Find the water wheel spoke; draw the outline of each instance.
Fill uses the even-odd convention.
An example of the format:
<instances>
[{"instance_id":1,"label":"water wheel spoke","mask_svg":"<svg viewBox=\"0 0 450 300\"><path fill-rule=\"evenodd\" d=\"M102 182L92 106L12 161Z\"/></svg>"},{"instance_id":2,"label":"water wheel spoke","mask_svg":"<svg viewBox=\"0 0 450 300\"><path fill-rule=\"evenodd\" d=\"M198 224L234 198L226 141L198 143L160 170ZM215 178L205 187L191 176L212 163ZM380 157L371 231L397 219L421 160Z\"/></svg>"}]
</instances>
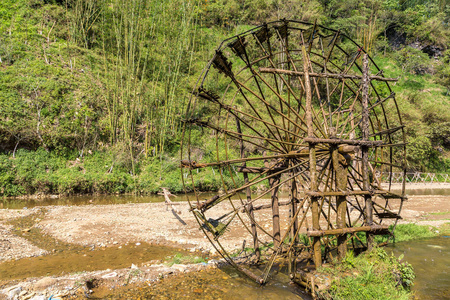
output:
<instances>
[{"instance_id":1,"label":"water wheel spoke","mask_svg":"<svg viewBox=\"0 0 450 300\"><path fill-rule=\"evenodd\" d=\"M258 131L246 121L241 117L238 117L238 114L242 114L240 115L250 118L255 122L265 123L267 126L274 127L277 131L281 131L287 134L295 136L298 138L302 138L302 136L297 133L288 130L284 127L282 127L274 123L272 123L266 120L262 119L238 109L236 107L223 104L222 103L222 108L226 110L235 117L239 119L241 123L243 123L246 127L250 129L257 134L262 137L262 136L259 131ZM278 140L279 142L279 139L275 139Z\"/></svg>"}]
</instances>

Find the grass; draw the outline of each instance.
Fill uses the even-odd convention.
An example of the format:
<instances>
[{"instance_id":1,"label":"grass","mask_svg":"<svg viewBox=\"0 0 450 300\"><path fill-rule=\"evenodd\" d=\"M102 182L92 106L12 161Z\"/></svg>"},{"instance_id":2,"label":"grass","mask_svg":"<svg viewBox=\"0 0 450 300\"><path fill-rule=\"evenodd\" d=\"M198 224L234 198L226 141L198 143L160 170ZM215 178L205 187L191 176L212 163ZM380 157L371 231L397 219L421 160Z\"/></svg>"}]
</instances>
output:
<instances>
[{"instance_id":1,"label":"grass","mask_svg":"<svg viewBox=\"0 0 450 300\"><path fill-rule=\"evenodd\" d=\"M406 242L412 240L436 237L442 234L450 234L450 223L445 224L439 227L436 227L428 225L418 225L414 223L410 223L406 224L401 224L397 225L394 232L395 238L394 242ZM379 244L385 242L389 236L387 235L376 235L375 238L375 242ZM366 241L366 235L363 233L357 233L358 236L364 244ZM392 231L392 224L390 228Z\"/></svg>"},{"instance_id":2,"label":"grass","mask_svg":"<svg viewBox=\"0 0 450 300\"><path fill-rule=\"evenodd\" d=\"M377 299L410 299L411 295L410 288L413 282L415 275L411 265L402 261L402 257L389 256L386 251L380 248L374 248L371 252L367 252L358 256L354 256L353 252L348 253L342 262L334 262L329 266L319 269L316 276L330 278L331 283L328 289L319 291L319 296L325 299L350 299L354 300Z\"/></svg>"},{"instance_id":3,"label":"grass","mask_svg":"<svg viewBox=\"0 0 450 300\"><path fill-rule=\"evenodd\" d=\"M435 237L442 233L442 229L431 226L419 225L412 223L408 224L400 224L396 227L395 232L395 242L404 242L417 239L428 238Z\"/></svg>"},{"instance_id":4,"label":"grass","mask_svg":"<svg viewBox=\"0 0 450 300\"><path fill-rule=\"evenodd\" d=\"M176 253L176 254L167 258L166 259L165 263L166 265L171 266L175 264L189 264L206 263L207 261L208 260L202 257L189 255L184 255L180 253Z\"/></svg>"},{"instance_id":5,"label":"grass","mask_svg":"<svg viewBox=\"0 0 450 300\"><path fill-rule=\"evenodd\" d=\"M427 215L445 215L450 214L450 211L445 211L447 212L436 212L430 213Z\"/></svg>"}]
</instances>

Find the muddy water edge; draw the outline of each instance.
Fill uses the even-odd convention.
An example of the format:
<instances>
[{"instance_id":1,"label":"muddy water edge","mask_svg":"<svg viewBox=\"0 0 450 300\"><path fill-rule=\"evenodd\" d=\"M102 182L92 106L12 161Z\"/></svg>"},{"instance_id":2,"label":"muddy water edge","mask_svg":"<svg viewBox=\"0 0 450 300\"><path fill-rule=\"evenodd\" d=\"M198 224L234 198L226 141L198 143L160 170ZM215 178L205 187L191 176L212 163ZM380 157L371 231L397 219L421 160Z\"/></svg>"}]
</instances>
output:
<instances>
[{"instance_id":1,"label":"muddy water edge","mask_svg":"<svg viewBox=\"0 0 450 300\"><path fill-rule=\"evenodd\" d=\"M141 268L154 264L162 264L175 255L185 255L189 253L182 249L159 245L153 245L142 242L106 247L91 245L87 247L64 242L44 233L35 225L42 219L46 212L45 208L39 208L37 212L24 217L14 219L8 223L13 226L13 233L29 241L34 245L46 251L47 255L11 260L0 263L0 289L6 286L10 286L31 278L67 276L99 270L117 270L123 268L129 268L134 266L136 272ZM84 290L80 298L85 298Z\"/></svg>"}]
</instances>

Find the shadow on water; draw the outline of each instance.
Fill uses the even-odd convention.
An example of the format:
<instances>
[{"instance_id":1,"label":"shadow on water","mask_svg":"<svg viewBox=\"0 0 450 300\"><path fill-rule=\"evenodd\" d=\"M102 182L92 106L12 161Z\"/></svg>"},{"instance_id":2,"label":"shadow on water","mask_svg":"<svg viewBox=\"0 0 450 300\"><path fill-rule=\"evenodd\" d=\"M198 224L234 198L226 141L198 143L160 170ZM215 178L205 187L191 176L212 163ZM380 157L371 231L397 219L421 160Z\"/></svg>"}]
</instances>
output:
<instances>
[{"instance_id":1,"label":"shadow on water","mask_svg":"<svg viewBox=\"0 0 450 300\"><path fill-rule=\"evenodd\" d=\"M404 253L404 260L412 265L416 274L416 279L412 289L415 293L418 299L450 299L450 236L444 236L433 238L399 243L389 246L393 253L397 256Z\"/></svg>"}]
</instances>

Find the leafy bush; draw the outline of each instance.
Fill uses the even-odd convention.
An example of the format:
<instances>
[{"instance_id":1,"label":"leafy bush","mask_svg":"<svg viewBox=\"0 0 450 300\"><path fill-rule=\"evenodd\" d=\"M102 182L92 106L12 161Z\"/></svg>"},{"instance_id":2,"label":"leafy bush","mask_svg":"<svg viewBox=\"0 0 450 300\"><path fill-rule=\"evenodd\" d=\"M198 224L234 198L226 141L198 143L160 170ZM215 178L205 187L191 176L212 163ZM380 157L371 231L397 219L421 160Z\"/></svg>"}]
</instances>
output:
<instances>
[{"instance_id":1,"label":"leafy bush","mask_svg":"<svg viewBox=\"0 0 450 300\"><path fill-rule=\"evenodd\" d=\"M430 62L428 55L417 49L408 46L397 52L396 51L395 57L400 65L403 71L408 72L412 74L422 74L433 73L433 68Z\"/></svg>"},{"instance_id":2,"label":"leafy bush","mask_svg":"<svg viewBox=\"0 0 450 300\"><path fill-rule=\"evenodd\" d=\"M410 164L410 169L415 169L419 171L425 171L430 164L430 160L434 154L434 150L432 146L431 142L428 137L424 136L419 136L415 137L408 137L407 159Z\"/></svg>"}]
</instances>

